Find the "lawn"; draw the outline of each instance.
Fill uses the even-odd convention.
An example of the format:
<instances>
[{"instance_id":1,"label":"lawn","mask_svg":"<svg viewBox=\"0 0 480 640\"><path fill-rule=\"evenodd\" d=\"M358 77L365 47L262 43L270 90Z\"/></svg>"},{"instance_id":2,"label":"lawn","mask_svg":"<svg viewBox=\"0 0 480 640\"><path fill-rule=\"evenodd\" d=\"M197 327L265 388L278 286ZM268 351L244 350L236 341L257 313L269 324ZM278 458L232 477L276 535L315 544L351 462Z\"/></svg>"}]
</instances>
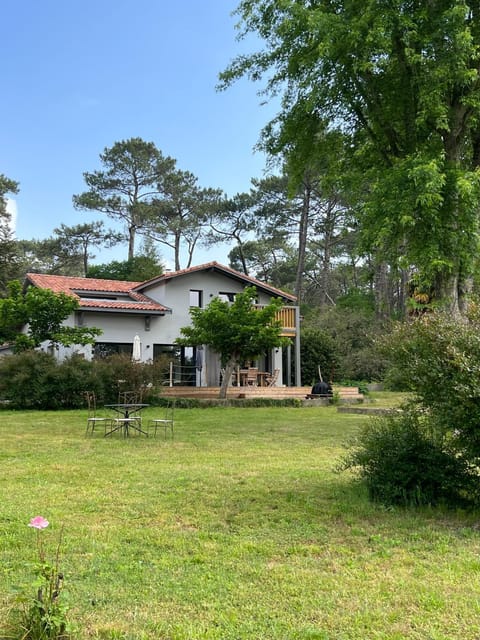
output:
<instances>
[{"instance_id":1,"label":"lawn","mask_svg":"<svg viewBox=\"0 0 480 640\"><path fill-rule=\"evenodd\" d=\"M434 510L391 510L369 503L364 489L347 474L335 473L334 468L342 454L342 444L369 417L337 413L335 407L308 408L218 408L177 410L174 442L158 438L84 437L86 412L0 412L1 462L1 588L2 626L16 586L31 582L36 533L26 525L33 516L42 515L52 523L42 534L53 551L59 530L65 527L61 561L71 606L70 617L79 624L75 639L170 640L222 639L331 640L397 639L472 640L480 638L480 533L475 515Z\"/></svg>"}]
</instances>

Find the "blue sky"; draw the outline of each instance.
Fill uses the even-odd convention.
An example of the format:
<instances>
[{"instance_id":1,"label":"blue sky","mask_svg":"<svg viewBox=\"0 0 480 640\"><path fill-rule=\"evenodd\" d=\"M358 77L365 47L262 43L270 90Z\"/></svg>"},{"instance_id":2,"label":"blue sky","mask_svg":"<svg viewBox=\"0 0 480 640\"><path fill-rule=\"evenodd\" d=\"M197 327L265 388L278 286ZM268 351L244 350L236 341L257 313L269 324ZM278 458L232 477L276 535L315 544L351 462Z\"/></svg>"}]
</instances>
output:
<instances>
[{"instance_id":1,"label":"blue sky","mask_svg":"<svg viewBox=\"0 0 480 640\"><path fill-rule=\"evenodd\" d=\"M237 54L254 49L236 41L235 18L231 13L239 3L235 0L74 0L19 0L2 5L2 35L0 39L3 97L0 103L0 172L20 183L20 194L16 197L17 213L16 236L25 239L48 237L61 222L70 226L96 219L112 224L107 218L88 212L74 211L71 196L85 190L82 172L100 169L99 154L117 141L137 136L155 143L164 154L177 158L177 168L190 171L198 177L200 186L221 188L229 195L249 190L251 177L261 177L265 163L263 155L253 152L260 130L274 114L274 105L262 106L257 86L244 79L222 94L215 90L219 74ZM107 252L97 256L96 262L126 258L126 245L112 256ZM210 250L207 259L225 261L228 249L219 247L216 255ZM203 262L206 254L199 252L194 262ZM164 259L170 259L166 249L161 249Z\"/></svg>"}]
</instances>

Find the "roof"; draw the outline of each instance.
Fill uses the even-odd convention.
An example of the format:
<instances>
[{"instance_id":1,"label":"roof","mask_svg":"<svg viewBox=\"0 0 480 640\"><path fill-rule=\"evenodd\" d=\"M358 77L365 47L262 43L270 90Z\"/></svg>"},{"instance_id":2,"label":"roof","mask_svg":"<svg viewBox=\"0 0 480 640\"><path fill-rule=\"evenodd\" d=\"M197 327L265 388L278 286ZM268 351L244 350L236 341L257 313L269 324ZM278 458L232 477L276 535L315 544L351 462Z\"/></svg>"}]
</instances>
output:
<instances>
[{"instance_id":1,"label":"roof","mask_svg":"<svg viewBox=\"0 0 480 640\"><path fill-rule=\"evenodd\" d=\"M57 293L63 293L75 297L79 302L79 309L83 311L102 311L107 312L122 311L128 313L150 313L156 315L162 315L172 310L156 302L145 294L146 290L160 283L164 282L193 273L204 271L215 271L248 285L252 286L275 297L279 297L286 301L296 302L295 296L214 261L197 266L177 271L167 272L144 282L124 281L30 273L26 277L26 283L44 289L49 289Z\"/></svg>"},{"instance_id":2,"label":"roof","mask_svg":"<svg viewBox=\"0 0 480 640\"><path fill-rule=\"evenodd\" d=\"M293 295L279 289L250 276L248 276L236 270L214 261L177 271L167 272L149 280L138 284L135 288L136 291L144 290L163 282L189 274L201 271L215 271L221 273L242 282L247 285L254 286L263 291L269 293L273 296L282 298L291 302L296 302L297 298Z\"/></svg>"},{"instance_id":3,"label":"roof","mask_svg":"<svg viewBox=\"0 0 480 640\"><path fill-rule=\"evenodd\" d=\"M162 315L170 310L166 307L154 301L143 293L135 290L140 283L136 282L65 276L30 273L26 275L26 283L44 289L49 289L56 293L64 293L79 300L79 309L85 311L90 310L101 311L121 311L133 313L146 312L157 315Z\"/></svg>"}]
</instances>

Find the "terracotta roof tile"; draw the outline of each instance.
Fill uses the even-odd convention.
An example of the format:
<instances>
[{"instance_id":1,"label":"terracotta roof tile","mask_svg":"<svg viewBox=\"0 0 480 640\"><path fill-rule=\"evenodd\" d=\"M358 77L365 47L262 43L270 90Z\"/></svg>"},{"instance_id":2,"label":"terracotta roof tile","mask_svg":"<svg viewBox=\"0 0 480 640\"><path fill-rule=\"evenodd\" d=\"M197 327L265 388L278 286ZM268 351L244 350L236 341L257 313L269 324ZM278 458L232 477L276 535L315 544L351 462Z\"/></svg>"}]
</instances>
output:
<instances>
[{"instance_id":1,"label":"terracotta roof tile","mask_svg":"<svg viewBox=\"0 0 480 640\"><path fill-rule=\"evenodd\" d=\"M141 283L136 282L62 276L44 274L28 273L26 281L37 287L51 290L57 293L64 293L79 299L80 309L115 309L127 311L148 311L154 313L169 311L166 307L154 301L147 296L133 289ZM88 293L95 294L95 293L128 296L129 300L114 300L89 298Z\"/></svg>"}]
</instances>

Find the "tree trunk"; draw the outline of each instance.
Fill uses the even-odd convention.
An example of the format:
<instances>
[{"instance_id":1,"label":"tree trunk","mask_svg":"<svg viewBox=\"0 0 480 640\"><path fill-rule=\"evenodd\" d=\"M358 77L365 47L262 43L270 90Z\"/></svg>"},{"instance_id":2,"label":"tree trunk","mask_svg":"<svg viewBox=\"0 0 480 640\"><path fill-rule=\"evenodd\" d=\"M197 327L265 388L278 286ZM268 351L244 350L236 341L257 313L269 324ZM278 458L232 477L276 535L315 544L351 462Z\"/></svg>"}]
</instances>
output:
<instances>
[{"instance_id":1,"label":"tree trunk","mask_svg":"<svg viewBox=\"0 0 480 640\"><path fill-rule=\"evenodd\" d=\"M304 189L301 214L299 223L298 242L298 256L295 286L294 292L297 297L297 304L300 304L302 299L303 281L305 266L305 259L310 208L311 188L307 178L304 185Z\"/></svg>"},{"instance_id":2,"label":"tree trunk","mask_svg":"<svg viewBox=\"0 0 480 640\"><path fill-rule=\"evenodd\" d=\"M379 264L375 264L375 284L374 288L375 300L375 309L377 317L381 319L389 317L389 305L387 264L383 262Z\"/></svg>"},{"instance_id":3,"label":"tree trunk","mask_svg":"<svg viewBox=\"0 0 480 640\"><path fill-rule=\"evenodd\" d=\"M434 287L435 300L441 301L443 308L455 317L460 317L462 314L462 310L465 306L464 292L464 288L462 287L458 273L451 274L439 274L435 280Z\"/></svg>"},{"instance_id":4,"label":"tree trunk","mask_svg":"<svg viewBox=\"0 0 480 640\"><path fill-rule=\"evenodd\" d=\"M134 256L135 240L136 227L132 224L128 229L129 240L128 241L128 260L133 260Z\"/></svg>"},{"instance_id":5,"label":"tree trunk","mask_svg":"<svg viewBox=\"0 0 480 640\"><path fill-rule=\"evenodd\" d=\"M175 232L174 237L174 253L175 271L179 271L181 267L180 266L180 247L181 237L179 232Z\"/></svg>"},{"instance_id":6,"label":"tree trunk","mask_svg":"<svg viewBox=\"0 0 480 640\"><path fill-rule=\"evenodd\" d=\"M324 230L324 246L322 258L321 275L321 294L320 305L323 306L330 304L332 299L329 294L331 274L331 265L332 249L334 244L335 226L335 215L333 207L328 206L325 217Z\"/></svg>"},{"instance_id":7,"label":"tree trunk","mask_svg":"<svg viewBox=\"0 0 480 640\"><path fill-rule=\"evenodd\" d=\"M232 376L236 362L236 360L232 359L227 363L225 367L225 371L220 388L219 395L219 399L225 399L227 396L227 392Z\"/></svg>"}]
</instances>

